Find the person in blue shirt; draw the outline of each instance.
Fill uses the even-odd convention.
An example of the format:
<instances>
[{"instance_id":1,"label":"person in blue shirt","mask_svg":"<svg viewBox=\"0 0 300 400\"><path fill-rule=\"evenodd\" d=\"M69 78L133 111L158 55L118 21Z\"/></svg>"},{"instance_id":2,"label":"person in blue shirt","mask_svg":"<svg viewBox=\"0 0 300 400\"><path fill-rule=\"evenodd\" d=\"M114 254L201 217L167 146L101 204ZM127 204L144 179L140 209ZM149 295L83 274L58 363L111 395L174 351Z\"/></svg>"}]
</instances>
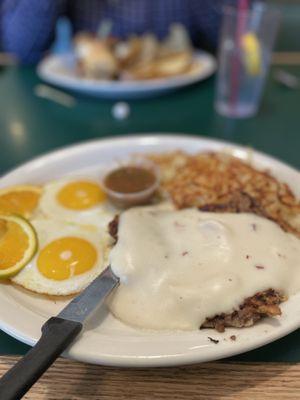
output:
<instances>
[{"instance_id":1,"label":"person in blue shirt","mask_svg":"<svg viewBox=\"0 0 300 400\"><path fill-rule=\"evenodd\" d=\"M14 53L22 63L36 63L50 47L54 40L56 22L60 16L67 16L71 23L73 32L84 31L96 32L101 20L112 20L112 35L123 38L131 34L140 34L146 32L153 32L160 38L167 34L170 24L176 22L183 24L189 32L192 40L196 46L212 50L216 47L221 16L222 5L231 1L223 0L0 0L0 35L2 51Z\"/></svg>"}]
</instances>

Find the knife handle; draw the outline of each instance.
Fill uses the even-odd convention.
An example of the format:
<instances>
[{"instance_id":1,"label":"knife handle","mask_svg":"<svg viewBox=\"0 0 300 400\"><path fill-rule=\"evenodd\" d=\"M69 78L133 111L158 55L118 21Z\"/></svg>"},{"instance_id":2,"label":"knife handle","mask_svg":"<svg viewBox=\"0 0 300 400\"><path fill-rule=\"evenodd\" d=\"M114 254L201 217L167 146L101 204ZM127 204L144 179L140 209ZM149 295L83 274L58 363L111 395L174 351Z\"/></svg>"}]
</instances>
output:
<instances>
[{"instance_id":1,"label":"knife handle","mask_svg":"<svg viewBox=\"0 0 300 400\"><path fill-rule=\"evenodd\" d=\"M37 344L0 379L0 400L17 400L21 398L51 365L59 356L72 342L82 329L82 323L67 320L57 317L51 317L42 327L42 335Z\"/></svg>"}]
</instances>

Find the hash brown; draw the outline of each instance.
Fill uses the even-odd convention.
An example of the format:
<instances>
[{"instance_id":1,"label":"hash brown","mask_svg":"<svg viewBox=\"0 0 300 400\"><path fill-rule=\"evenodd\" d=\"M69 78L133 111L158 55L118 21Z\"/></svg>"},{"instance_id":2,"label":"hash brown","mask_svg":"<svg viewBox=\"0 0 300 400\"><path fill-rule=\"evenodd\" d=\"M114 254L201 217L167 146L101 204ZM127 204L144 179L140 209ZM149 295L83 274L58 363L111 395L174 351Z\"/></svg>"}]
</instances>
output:
<instances>
[{"instance_id":1,"label":"hash brown","mask_svg":"<svg viewBox=\"0 0 300 400\"><path fill-rule=\"evenodd\" d=\"M243 212L252 212L270 219L279 224L283 229L300 237L300 225L297 226L297 218L300 214L300 203L286 183L280 182L268 172L258 170L251 165L237 158L225 153L200 153L192 155L179 151L170 153L150 155L149 158L159 166L161 174L161 186L164 191L178 208L195 207L208 211L214 208L220 211L242 212L237 207L248 202L248 209Z\"/></svg>"}]
</instances>

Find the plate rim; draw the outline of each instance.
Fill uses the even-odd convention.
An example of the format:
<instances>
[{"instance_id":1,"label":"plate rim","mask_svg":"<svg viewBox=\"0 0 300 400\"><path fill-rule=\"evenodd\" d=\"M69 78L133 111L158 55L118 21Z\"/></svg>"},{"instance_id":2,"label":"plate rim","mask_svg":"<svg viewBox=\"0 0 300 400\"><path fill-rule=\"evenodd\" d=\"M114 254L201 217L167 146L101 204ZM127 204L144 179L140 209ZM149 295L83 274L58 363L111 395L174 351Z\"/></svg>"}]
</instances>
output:
<instances>
[{"instance_id":1,"label":"plate rim","mask_svg":"<svg viewBox=\"0 0 300 400\"><path fill-rule=\"evenodd\" d=\"M170 356L163 356L151 358L145 356L141 358L137 357L121 357L109 355L101 355L85 354L71 349L64 353L66 357L80 361L105 365L124 367L142 367L165 366L174 366L190 364L214 360L234 355L260 347L284 336L300 327L299 321L282 330L280 334L276 332L266 338L258 344L248 345L246 349L241 351L240 346L236 346L236 349L224 347L215 352L215 356L202 357L199 361L199 353L193 354L182 354ZM121 135L117 136L93 139L79 142L71 145L67 145L44 153L7 171L0 176L0 185L4 179L10 179L10 177L21 172L25 168L34 168L45 159L49 159L51 163L58 155L61 159L66 153L73 153L72 156L88 148L92 147L96 144L109 145L118 142L124 143L139 140L153 140L157 142L167 139L171 141L175 139L198 141L208 145L217 145L229 148L240 150L244 153L248 151L249 147L240 145L230 142L198 135L190 135L178 132L176 133L166 133L152 132L141 134L136 133L128 136ZM298 173L297 169L284 162L274 157L259 151L254 150L254 154L263 157L268 163L272 162ZM0 321L1 329L5 332L19 340L31 345L35 342L21 337L17 330L12 327L6 326L4 321Z\"/></svg>"},{"instance_id":2,"label":"plate rim","mask_svg":"<svg viewBox=\"0 0 300 400\"><path fill-rule=\"evenodd\" d=\"M106 134L102 137L80 140L74 143L56 147L50 150L43 151L37 155L23 162L17 163L15 167L12 167L5 170L0 174L0 182L10 174L29 166L32 164L41 162L46 157L54 157L63 155L67 151L75 151L82 147L87 147L92 146L100 142L102 143L116 141L124 141L136 139L165 139L174 138L194 140L198 139L209 144L217 143L227 148L234 147L234 148L245 152L248 150L253 150L255 154L272 162L276 162L282 166L287 167L295 172L300 172L291 164L277 157L256 149L255 147L248 145L238 144L234 142L221 139L210 136L206 136L194 133L186 133L179 131L170 132L166 131L162 131L154 132L156 131L142 132L137 131L130 134L119 134L112 136Z\"/></svg>"}]
</instances>

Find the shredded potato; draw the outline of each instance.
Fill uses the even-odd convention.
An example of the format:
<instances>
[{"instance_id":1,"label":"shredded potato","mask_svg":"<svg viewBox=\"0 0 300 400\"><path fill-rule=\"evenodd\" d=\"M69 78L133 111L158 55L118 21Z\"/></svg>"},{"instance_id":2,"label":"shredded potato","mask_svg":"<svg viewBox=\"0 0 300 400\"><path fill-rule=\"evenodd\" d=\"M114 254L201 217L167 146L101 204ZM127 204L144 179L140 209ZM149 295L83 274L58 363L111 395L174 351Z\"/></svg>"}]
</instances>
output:
<instances>
[{"instance_id":1,"label":"shredded potato","mask_svg":"<svg viewBox=\"0 0 300 400\"><path fill-rule=\"evenodd\" d=\"M300 237L300 226L299 222L300 208L300 203L286 184L279 181L266 171L259 171L249 164L233 156L223 153L200 153L193 155L178 151L170 153L150 155L148 157L159 166L161 173L161 187L167 193L178 208L195 207L202 207L213 204L226 204L238 193L244 193L256 202L263 211L264 215L278 223L284 229L295 234Z\"/></svg>"}]
</instances>

